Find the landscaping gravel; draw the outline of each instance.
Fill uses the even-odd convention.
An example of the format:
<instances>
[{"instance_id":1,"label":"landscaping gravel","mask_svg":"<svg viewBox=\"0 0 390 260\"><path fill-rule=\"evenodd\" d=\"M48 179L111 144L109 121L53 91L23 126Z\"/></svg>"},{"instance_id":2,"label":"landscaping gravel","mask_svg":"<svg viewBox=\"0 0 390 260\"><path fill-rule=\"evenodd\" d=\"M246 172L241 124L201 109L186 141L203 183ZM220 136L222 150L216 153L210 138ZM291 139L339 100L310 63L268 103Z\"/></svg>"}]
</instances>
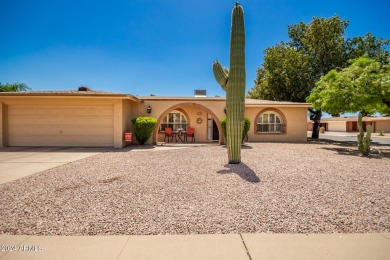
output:
<instances>
[{"instance_id":1,"label":"landscaping gravel","mask_svg":"<svg viewBox=\"0 0 390 260\"><path fill-rule=\"evenodd\" d=\"M124 149L103 153L8 183L0 185L0 234L51 235L107 235L243 233L266 232L277 233L390 232L390 147L385 147L384 153L366 158L359 155L354 147L325 143L290 144L280 143L251 143L242 148L242 164L228 165L226 147L212 145L173 150L162 150L156 149L141 151Z\"/></svg>"}]
</instances>

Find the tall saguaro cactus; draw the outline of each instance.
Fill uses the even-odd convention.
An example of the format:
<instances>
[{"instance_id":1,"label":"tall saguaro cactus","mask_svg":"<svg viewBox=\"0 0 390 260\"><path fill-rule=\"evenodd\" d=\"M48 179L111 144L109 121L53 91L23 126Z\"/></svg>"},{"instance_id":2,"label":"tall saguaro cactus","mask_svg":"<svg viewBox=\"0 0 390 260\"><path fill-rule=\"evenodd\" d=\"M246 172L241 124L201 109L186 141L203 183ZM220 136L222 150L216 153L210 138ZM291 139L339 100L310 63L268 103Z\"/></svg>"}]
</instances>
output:
<instances>
[{"instance_id":1,"label":"tall saguaro cactus","mask_svg":"<svg viewBox=\"0 0 390 260\"><path fill-rule=\"evenodd\" d=\"M245 91L246 80L245 61L245 38L244 13L242 7L237 2L232 11L231 37L230 42L230 72L227 68L223 68L221 64L216 60L213 64L213 69L214 75L217 81L226 92L226 114L227 146L229 162L231 164L237 164L241 162L241 154L242 132L244 124L244 113Z\"/></svg>"}]
</instances>

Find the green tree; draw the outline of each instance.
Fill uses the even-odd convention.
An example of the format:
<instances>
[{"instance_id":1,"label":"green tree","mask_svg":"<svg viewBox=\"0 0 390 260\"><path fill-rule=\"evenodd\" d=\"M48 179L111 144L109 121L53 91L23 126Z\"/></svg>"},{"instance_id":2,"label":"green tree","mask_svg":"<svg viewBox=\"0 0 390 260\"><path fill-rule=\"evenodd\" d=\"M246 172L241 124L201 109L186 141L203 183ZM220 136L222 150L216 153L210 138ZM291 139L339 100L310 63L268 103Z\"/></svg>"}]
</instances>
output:
<instances>
[{"instance_id":1,"label":"green tree","mask_svg":"<svg viewBox=\"0 0 390 260\"><path fill-rule=\"evenodd\" d=\"M289 101L304 102L317 81L330 70L342 66L343 62L344 31L348 25L348 21L340 19L337 15L328 19L324 18L314 18L309 25L302 22L288 27L288 33L291 41L286 43L282 43L270 48L265 51L265 58L264 67L258 70L258 76L255 82L254 88L248 93L248 97L253 98L267 99L283 101ZM321 111L312 108L310 118L314 120L313 133L312 138L318 138L321 115ZM253 95L255 92L257 96Z\"/></svg>"},{"instance_id":2,"label":"green tree","mask_svg":"<svg viewBox=\"0 0 390 260\"><path fill-rule=\"evenodd\" d=\"M307 25L301 22L301 23L295 25L289 26L288 30L289 36L292 40L290 44L298 49L296 50L302 50L310 57L311 75L311 89L315 87L315 82L319 80L324 75L331 70L342 66L344 62L343 56L344 52L344 32L350 22L337 16L335 16L328 19L314 17L310 24ZM312 138L319 138L319 127L322 114L321 110L310 109L310 119L314 121L313 127Z\"/></svg>"},{"instance_id":3,"label":"green tree","mask_svg":"<svg viewBox=\"0 0 390 260\"><path fill-rule=\"evenodd\" d=\"M338 67L342 66L344 62L344 33L349 23L349 21L342 19L338 16L335 16L330 18L322 18L314 17L310 24L305 24L302 22L288 27L288 33L291 40L290 44L298 50L303 50L306 54L310 56L310 60L312 69L313 81L317 80L331 70Z\"/></svg>"},{"instance_id":4,"label":"green tree","mask_svg":"<svg viewBox=\"0 0 390 260\"><path fill-rule=\"evenodd\" d=\"M258 69L254 87L248 93L247 98L265 99L283 101L289 101L304 102L316 85L319 80L330 71L336 69L344 68L348 66L348 60L352 58L357 58L366 53L369 58L376 59L383 65L388 64L389 60L389 52L386 48L390 41L384 39L378 38L369 33L362 37L356 37L352 39L344 40L344 34L349 22L337 16L329 18L315 18L308 24L302 23L288 26L288 33L291 41L278 44L265 50L264 66ZM314 121L312 138L318 138L319 134L319 125L322 113L318 106L317 108L309 109L310 113L310 119Z\"/></svg>"},{"instance_id":5,"label":"green tree","mask_svg":"<svg viewBox=\"0 0 390 260\"><path fill-rule=\"evenodd\" d=\"M305 98L309 95L312 88L311 69L309 56L302 51L297 51L292 47L283 42L273 47L267 48L265 51L265 58L263 68L259 68L255 82L255 87L248 92L247 97L259 99L282 101L305 102Z\"/></svg>"},{"instance_id":6,"label":"green tree","mask_svg":"<svg viewBox=\"0 0 390 260\"><path fill-rule=\"evenodd\" d=\"M383 65L381 66L389 64L390 58L390 53L386 48L390 41L386 39L378 38L374 36L370 33L368 33L362 37L360 36L349 39L345 42L345 49L344 60L347 61L358 58L364 55L368 55L369 58L374 59Z\"/></svg>"},{"instance_id":7,"label":"green tree","mask_svg":"<svg viewBox=\"0 0 390 260\"><path fill-rule=\"evenodd\" d=\"M0 81L0 92L14 92L27 91L31 91L31 88L29 87L24 83L15 83L9 84L11 83L2 84Z\"/></svg>"},{"instance_id":8,"label":"green tree","mask_svg":"<svg viewBox=\"0 0 390 260\"><path fill-rule=\"evenodd\" d=\"M381 66L380 62L373 60L366 55L350 61L350 66L339 71L333 69L328 73L318 82L310 95L307 99L307 102L311 102L314 108L333 114L337 114L347 112L359 112L364 116L372 114L376 112L385 113L390 113L390 70L389 65Z\"/></svg>"}]
</instances>

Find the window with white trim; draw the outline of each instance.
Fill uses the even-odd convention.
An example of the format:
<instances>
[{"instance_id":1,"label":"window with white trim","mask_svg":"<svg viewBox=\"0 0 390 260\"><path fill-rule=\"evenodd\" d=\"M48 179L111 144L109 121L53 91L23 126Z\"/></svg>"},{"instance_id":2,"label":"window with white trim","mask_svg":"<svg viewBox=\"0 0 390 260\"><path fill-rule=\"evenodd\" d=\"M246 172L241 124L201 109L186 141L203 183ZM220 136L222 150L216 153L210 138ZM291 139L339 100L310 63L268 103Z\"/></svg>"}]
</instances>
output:
<instances>
[{"instance_id":1,"label":"window with white trim","mask_svg":"<svg viewBox=\"0 0 390 260\"><path fill-rule=\"evenodd\" d=\"M283 121L282 117L277 113L272 111L268 111L261 114L257 123L257 133L282 133L284 132Z\"/></svg>"},{"instance_id":2,"label":"window with white trim","mask_svg":"<svg viewBox=\"0 0 390 260\"><path fill-rule=\"evenodd\" d=\"M174 110L168 114L163 120L160 126L160 132L165 132L165 128L172 128L173 131L178 131L178 129L181 129L186 132L188 123L187 119L183 113L179 111L175 110Z\"/></svg>"}]
</instances>

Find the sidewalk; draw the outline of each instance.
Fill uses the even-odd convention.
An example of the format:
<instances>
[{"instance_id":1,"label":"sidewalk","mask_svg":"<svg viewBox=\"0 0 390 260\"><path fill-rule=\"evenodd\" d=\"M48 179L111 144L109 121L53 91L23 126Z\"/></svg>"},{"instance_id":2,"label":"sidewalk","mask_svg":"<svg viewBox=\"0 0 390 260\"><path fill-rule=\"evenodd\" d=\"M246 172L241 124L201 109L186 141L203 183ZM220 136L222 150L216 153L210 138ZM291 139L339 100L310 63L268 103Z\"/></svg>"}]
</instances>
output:
<instances>
[{"instance_id":1,"label":"sidewalk","mask_svg":"<svg viewBox=\"0 0 390 260\"><path fill-rule=\"evenodd\" d=\"M1 247L0 256L1 260L27 259L31 260L38 259L103 259L108 260L113 259L173 259L188 260L195 259L260 260L265 259L269 260L276 259L303 260L307 259L352 260L380 260L390 259L390 233L381 233L378 234L258 234L172 235L140 236L23 236L0 235L0 243Z\"/></svg>"}]
</instances>

